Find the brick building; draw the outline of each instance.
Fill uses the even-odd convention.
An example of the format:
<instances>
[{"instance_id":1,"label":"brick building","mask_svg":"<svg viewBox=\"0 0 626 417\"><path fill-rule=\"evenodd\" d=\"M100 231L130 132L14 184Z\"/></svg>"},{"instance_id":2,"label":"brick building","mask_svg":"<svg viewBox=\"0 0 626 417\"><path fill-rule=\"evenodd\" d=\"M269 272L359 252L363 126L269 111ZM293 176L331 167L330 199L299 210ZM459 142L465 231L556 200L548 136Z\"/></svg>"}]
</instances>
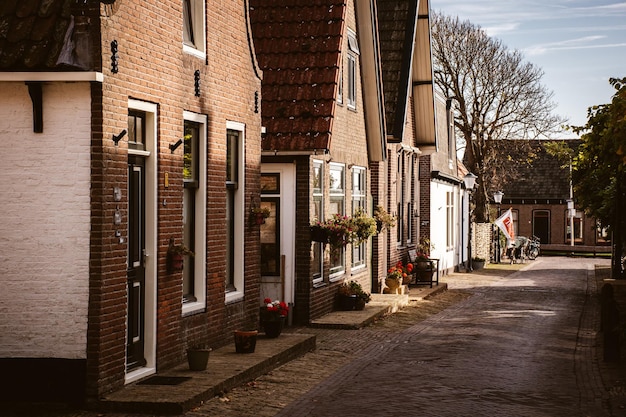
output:
<instances>
[{"instance_id":1,"label":"brick building","mask_svg":"<svg viewBox=\"0 0 626 417\"><path fill-rule=\"evenodd\" d=\"M327 245L310 241L309 226L317 219L324 220L336 213L350 215L360 207L372 214L370 162L384 160L384 120L376 21L372 1L330 0L306 4L294 1L264 1L252 0L251 17L257 58L264 74L262 85L262 121L266 131L262 140L262 203L272 210L271 221L262 226L263 273L261 294L294 303L294 321L304 323L332 311L338 286L348 280L357 280L368 292L371 288L372 276L369 242L355 247L348 246L332 257Z\"/></svg>"},{"instance_id":2,"label":"brick building","mask_svg":"<svg viewBox=\"0 0 626 417\"><path fill-rule=\"evenodd\" d=\"M0 17L8 29L0 32L0 191L5 201L5 221L0 228L0 318L0 368L13 383L0 396L11 399L38 394L40 400L93 398L183 361L187 346L200 343L218 346L230 342L232 329L257 327L260 277L259 226L250 220L252 208L260 203L261 121L260 113L261 73L255 61L245 0L219 4L201 1L81 2L66 0L1 2ZM167 249L184 242L196 255L186 257L183 270L173 269Z\"/></svg>"},{"instance_id":3,"label":"brick building","mask_svg":"<svg viewBox=\"0 0 626 417\"><path fill-rule=\"evenodd\" d=\"M599 229L596 220L588 216L576 206L576 196L571 194L569 166L548 153L544 146L546 140L523 140L523 147L515 146L520 140L502 141L500 154L514 161L518 161L516 179L507 183L503 188L504 194L501 205L501 210L512 209L516 235L530 237L534 235L540 238L542 250L606 252L610 250L610 242L605 230ZM567 140L566 143L575 150L580 144L580 140ZM573 217L569 214L568 203L570 199L574 202ZM572 246L572 222L574 246Z\"/></svg>"}]
</instances>

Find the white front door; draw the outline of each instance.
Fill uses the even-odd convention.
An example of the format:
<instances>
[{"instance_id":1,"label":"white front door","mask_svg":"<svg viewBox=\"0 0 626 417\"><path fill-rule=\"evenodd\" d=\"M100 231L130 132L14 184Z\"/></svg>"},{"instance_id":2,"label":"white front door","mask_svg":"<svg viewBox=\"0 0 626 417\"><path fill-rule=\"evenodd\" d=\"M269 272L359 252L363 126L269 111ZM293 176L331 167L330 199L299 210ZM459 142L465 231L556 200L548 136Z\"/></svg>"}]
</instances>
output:
<instances>
[{"instance_id":1,"label":"white front door","mask_svg":"<svg viewBox=\"0 0 626 417\"><path fill-rule=\"evenodd\" d=\"M261 240L261 301L265 298L293 303L294 297L295 217L295 164L263 164L261 170L261 206L269 208L271 213L270 217L260 226Z\"/></svg>"}]
</instances>

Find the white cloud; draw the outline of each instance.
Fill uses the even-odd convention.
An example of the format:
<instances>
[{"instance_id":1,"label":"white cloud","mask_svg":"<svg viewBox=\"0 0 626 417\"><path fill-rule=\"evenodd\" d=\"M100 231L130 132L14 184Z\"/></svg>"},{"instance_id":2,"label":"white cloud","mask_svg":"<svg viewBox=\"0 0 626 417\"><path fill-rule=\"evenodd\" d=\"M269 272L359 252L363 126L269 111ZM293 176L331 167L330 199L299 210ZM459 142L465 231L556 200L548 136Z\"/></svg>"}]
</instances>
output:
<instances>
[{"instance_id":1,"label":"white cloud","mask_svg":"<svg viewBox=\"0 0 626 417\"><path fill-rule=\"evenodd\" d=\"M598 35L593 36L589 36L561 41L534 45L532 45L523 49L524 53L530 56L535 55L541 55L551 51L576 50L585 49L608 48L615 48L626 47L626 43L608 43L604 44L592 43L602 39L606 39L606 36Z\"/></svg>"}]
</instances>

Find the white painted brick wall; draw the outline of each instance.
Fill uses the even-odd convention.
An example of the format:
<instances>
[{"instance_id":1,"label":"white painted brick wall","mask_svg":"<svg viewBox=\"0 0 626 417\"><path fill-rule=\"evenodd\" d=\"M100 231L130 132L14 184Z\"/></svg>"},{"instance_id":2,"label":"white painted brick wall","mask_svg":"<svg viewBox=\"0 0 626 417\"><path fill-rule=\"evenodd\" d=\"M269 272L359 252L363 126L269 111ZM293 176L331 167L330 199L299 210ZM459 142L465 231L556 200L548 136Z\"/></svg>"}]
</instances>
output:
<instances>
[{"instance_id":1,"label":"white painted brick wall","mask_svg":"<svg viewBox=\"0 0 626 417\"><path fill-rule=\"evenodd\" d=\"M86 344L88 294L90 211L90 88L88 83L44 83L43 88L44 133L33 133L32 103L25 84L18 82L0 82L0 193L2 204L2 220L0 224L0 357L31 357L86 358Z\"/></svg>"}]
</instances>

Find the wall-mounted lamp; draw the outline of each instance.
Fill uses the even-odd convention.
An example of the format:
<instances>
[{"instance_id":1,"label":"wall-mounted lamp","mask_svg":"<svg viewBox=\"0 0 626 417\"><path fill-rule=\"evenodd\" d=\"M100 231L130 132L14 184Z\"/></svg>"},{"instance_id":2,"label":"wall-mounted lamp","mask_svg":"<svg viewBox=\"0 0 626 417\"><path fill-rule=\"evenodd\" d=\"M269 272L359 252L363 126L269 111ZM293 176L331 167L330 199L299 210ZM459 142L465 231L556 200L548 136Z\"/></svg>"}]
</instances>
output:
<instances>
[{"instance_id":1,"label":"wall-mounted lamp","mask_svg":"<svg viewBox=\"0 0 626 417\"><path fill-rule=\"evenodd\" d=\"M111 72L115 74L116 73L118 73L118 42L115 40L113 40L110 45L111 55Z\"/></svg>"},{"instance_id":2,"label":"wall-mounted lamp","mask_svg":"<svg viewBox=\"0 0 626 417\"><path fill-rule=\"evenodd\" d=\"M494 202L499 205L500 204L501 204L504 193L501 191L497 191L493 193Z\"/></svg>"},{"instance_id":3,"label":"wall-mounted lamp","mask_svg":"<svg viewBox=\"0 0 626 417\"><path fill-rule=\"evenodd\" d=\"M476 183L476 179L479 178L474 174L470 172L463 177L464 184L466 189L470 191L474 189Z\"/></svg>"},{"instance_id":4,"label":"wall-mounted lamp","mask_svg":"<svg viewBox=\"0 0 626 417\"><path fill-rule=\"evenodd\" d=\"M199 97L201 93L200 92L200 71L198 70L197 69L194 73L194 93L196 97Z\"/></svg>"},{"instance_id":5,"label":"wall-mounted lamp","mask_svg":"<svg viewBox=\"0 0 626 417\"><path fill-rule=\"evenodd\" d=\"M181 140L180 138L176 143L170 144L169 147L171 151L171 153L175 153L174 152L183 142L182 138Z\"/></svg>"},{"instance_id":6,"label":"wall-mounted lamp","mask_svg":"<svg viewBox=\"0 0 626 417\"><path fill-rule=\"evenodd\" d=\"M112 137L112 139L116 146L117 146L119 141L127 134L127 130L125 129L124 129L117 135L113 134Z\"/></svg>"}]
</instances>

